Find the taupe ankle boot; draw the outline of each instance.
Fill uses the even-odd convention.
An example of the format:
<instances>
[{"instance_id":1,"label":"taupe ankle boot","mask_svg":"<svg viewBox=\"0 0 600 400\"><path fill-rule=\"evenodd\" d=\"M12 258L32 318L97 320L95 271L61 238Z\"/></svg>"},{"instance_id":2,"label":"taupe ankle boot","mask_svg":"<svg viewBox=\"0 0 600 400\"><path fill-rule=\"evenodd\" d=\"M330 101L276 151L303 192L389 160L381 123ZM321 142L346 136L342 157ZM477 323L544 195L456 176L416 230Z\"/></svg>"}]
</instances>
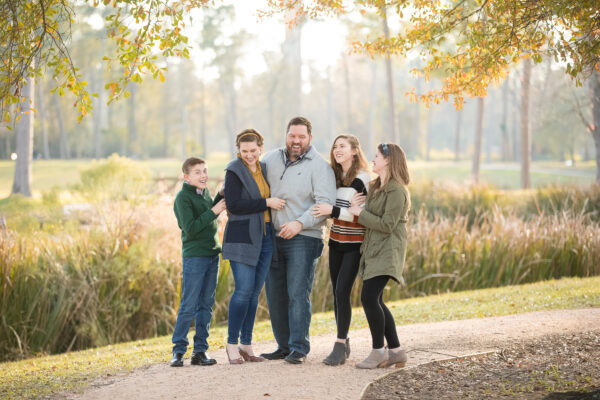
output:
<instances>
[{"instance_id":1,"label":"taupe ankle boot","mask_svg":"<svg viewBox=\"0 0 600 400\"><path fill-rule=\"evenodd\" d=\"M387 364L388 356L388 352L387 348L383 353L375 349L373 349L367 358L361 362L356 364L356 367L362 369L371 369L385 367Z\"/></svg>"},{"instance_id":2,"label":"taupe ankle boot","mask_svg":"<svg viewBox=\"0 0 600 400\"><path fill-rule=\"evenodd\" d=\"M406 364L407 360L407 356L405 351L402 348L400 351L396 352L390 350L389 353L387 362L386 367L389 367L395 365L396 368L403 368Z\"/></svg>"}]
</instances>

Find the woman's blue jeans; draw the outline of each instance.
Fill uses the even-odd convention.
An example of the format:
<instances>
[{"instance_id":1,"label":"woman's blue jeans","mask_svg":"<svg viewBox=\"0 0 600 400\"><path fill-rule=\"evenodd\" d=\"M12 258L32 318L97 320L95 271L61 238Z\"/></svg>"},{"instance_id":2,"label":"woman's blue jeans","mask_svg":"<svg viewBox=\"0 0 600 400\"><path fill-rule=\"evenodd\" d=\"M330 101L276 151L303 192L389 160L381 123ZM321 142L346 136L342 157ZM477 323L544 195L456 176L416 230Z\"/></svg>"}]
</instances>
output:
<instances>
[{"instance_id":1,"label":"woman's blue jeans","mask_svg":"<svg viewBox=\"0 0 600 400\"><path fill-rule=\"evenodd\" d=\"M193 353L204 352L208 349L209 328L212 315L212 310L215 300L219 263L219 254L209 257L189 257L183 258L182 294L172 341L174 345L173 353L185 353L188 346L187 336L191 323L195 320L195 331Z\"/></svg>"},{"instance_id":2,"label":"woman's blue jeans","mask_svg":"<svg viewBox=\"0 0 600 400\"><path fill-rule=\"evenodd\" d=\"M257 265L253 266L238 262L230 261L230 265L234 276L235 288L229 303L228 326L228 338L227 342L230 344L237 344L239 337L241 344L250 345L252 341L252 335L258 303L258 298L261 291L270 267L273 250L271 229L267 226L266 233L262 239L262 246L261 251Z\"/></svg>"}]
</instances>

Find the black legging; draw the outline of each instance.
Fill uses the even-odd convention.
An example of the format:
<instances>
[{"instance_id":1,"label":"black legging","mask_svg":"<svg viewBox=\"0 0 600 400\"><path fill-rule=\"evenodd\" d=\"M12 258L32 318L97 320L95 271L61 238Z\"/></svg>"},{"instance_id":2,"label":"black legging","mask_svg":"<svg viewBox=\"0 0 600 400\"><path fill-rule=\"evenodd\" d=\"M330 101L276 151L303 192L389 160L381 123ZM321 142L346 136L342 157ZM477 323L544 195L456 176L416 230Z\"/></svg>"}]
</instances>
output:
<instances>
[{"instance_id":1,"label":"black legging","mask_svg":"<svg viewBox=\"0 0 600 400\"><path fill-rule=\"evenodd\" d=\"M400 345L393 316L383 302L383 291L390 277L388 276L379 276L363 281L361 296L362 305L367 318L372 338L372 345L374 349L379 349L384 347L384 336L389 348L398 348Z\"/></svg>"},{"instance_id":2,"label":"black legging","mask_svg":"<svg viewBox=\"0 0 600 400\"><path fill-rule=\"evenodd\" d=\"M329 266L334 298L334 309L337 327L337 339L346 339L350 325L352 310L350 297L352 289L358 270L360 258L360 250L341 252L330 246L329 253Z\"/></svg>"}]
</instances>

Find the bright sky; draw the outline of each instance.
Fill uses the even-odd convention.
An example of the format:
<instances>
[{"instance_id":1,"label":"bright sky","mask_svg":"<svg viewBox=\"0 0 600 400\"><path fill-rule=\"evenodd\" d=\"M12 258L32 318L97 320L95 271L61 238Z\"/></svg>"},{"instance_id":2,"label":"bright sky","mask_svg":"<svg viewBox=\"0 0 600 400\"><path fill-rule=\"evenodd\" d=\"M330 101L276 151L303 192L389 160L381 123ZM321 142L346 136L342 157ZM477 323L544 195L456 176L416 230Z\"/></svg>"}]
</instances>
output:
<instances>
[{"instance_id":1,"label":"bright sky","mask_svg":"<svg viewBox=\"0 0 600 400\"><path fill-rule=\"evenodd\" d=\"M232 34L242 29L253 35L240 64L244 66L245 76L251 76L264 72L267 68L262 54L266 51L281 52L281 46L285 38L287 28L284 23L282 14L259 20L255 10L267 8L264 0L227 0L222 4L233 4L235 8L236 20L228 33ZM346 41L346 28L336 20L330 19L325 19L321 21L308 21L302 29L301 48L303 61L309 62L313 67L324 71L329 66L333 65L349 47ZM202 56L196 48L191 56L200 59ZM216 70L206 76L210 79L216 77ZM194 20L198 22L201 18L200 12Z\"/></svg>"},{"instance_id":2,"label":"bright sky","mask_svg":"<svg viewBox=\"0 0 600 400\"><path fill-rule=\"evenodd\" d=\"M235 23L230 27L222 27L225 32L232 34L243 29L252 35L240 64L243 65L246 77L252 76L264 72L267 68L262 55L266 51L281 52L281 46L285 38L286 30L282 14L260 20L258 19L256 9L266 9L266 0L226 0L219 4L233 4L235 8ZM347 32L346 27L337 20L332 18L324 18L318 21L310 20L306 22L302 30L301 49L303 62L308 63L314 68L324 71L330 66L334 65L341 55L347 52L349 47L345 37ZM202 18L202 10L195 10L192 15L195 26L189 26L188 35L193 48L191 54L193 60L211 59L211 54L201 54L200 49L192 44L197 42L196 38L202 32L196 28L200 25ZM98 13L86 18L88 23L98 29L104 24ZM217 72L209 68L205 73L205 79L210 80L216 78Z\"/></svg>"}]
</instances>

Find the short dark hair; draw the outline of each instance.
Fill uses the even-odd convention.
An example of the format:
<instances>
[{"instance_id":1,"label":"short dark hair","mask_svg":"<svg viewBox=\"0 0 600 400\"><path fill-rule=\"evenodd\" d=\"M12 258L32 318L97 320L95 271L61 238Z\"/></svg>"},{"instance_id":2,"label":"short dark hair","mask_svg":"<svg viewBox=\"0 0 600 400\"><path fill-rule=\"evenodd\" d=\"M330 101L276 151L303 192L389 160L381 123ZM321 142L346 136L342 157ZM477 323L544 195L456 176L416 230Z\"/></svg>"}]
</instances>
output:
<instances>
[{"instance_id":1,"label":"short dark hair","mask_svg":"<svg viewBox=\"0 0 600 400\"><path fill-rule=\"evenodd\" d=\"M310 121L306 118L302 117L293 117L289 122L287 126L286 133L289 132L290 127L294 125L302 125L306 126L308 134L312 136L312 125Z\"/></svg>"},{"instance_id":2,"label":"short dark hair","mask_svg":"<svg viewBox=\"0 0 600 400\"><path fill-rule=\"evenodd\" d=\"M206 163L203 159L195 157L191 157L187 159L183 162L182 168L182 172L185 174L189 174L190 171L195 165L202 164Z\"/></svg>"}]
</instances>

